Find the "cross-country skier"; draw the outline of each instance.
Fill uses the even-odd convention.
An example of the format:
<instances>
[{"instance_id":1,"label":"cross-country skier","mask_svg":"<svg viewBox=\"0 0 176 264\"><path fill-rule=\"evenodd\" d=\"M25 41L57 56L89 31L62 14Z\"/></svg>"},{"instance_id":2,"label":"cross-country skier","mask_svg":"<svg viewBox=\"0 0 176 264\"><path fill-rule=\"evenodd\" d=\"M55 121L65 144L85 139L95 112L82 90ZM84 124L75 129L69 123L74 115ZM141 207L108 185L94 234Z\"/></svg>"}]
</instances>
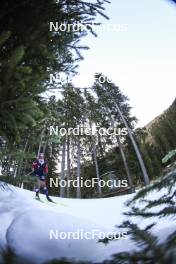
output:
<instances>
[{"instance_id":1,"label":"cross-country skier","mask_svg":"<svg viewBox=\"0 0 176 264\"><path fill-rule=\"evenodd\" d=\"M38 178L38 182L37 186L35 190L36 194L36 198L40 199L39 198L39 193L42 188L46 196L47 200L51 201L50 197L49 199L48 190L46 184L46 176L48 172L48 165L44 158L44 154L42 153L41 152L35 161L34 161L32 165L32 169L34 173Z\"/></svg>"}]
</instances>

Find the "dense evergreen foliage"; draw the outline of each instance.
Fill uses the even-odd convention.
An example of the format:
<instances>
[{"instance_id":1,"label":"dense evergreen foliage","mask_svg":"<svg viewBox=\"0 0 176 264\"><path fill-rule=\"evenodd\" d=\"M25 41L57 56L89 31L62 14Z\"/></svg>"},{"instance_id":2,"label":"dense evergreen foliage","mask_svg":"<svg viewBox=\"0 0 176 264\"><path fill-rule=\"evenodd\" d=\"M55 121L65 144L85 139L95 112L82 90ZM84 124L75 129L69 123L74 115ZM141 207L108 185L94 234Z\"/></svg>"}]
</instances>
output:
<instances>
[{"instance_id":1,"label":"dense evergreen foliage","mask_svg":"<svg viewBox=\"0 0 176 264\"><path fill-rule=\"evenodd\" d=\"M0 56L0 135L10 142L19 142L22 132L26 132L28 128L34 126L37 121L45 115L41 109L41 104L43 100L41 94L51 88L49 84L49 74L60 72L70 73L75 71L75 66L74 61L82 58L79 50L83 48L88 48L79 44L81 37L86 35L88 31L92 32L91 27L88 27L88 30L73 32L62 31L54 32L50 31L49 22L58 22L59 25L63 23L89 23L93 21L98 13L103 14L105 0L92 3L81 1L54 1L50 0L44 1L23 1L17 0L15 1L1 1L0 20L0 47L1 51Z\"/></svg>"},{"instance_id":2,"label":"dense evergreen foliage","mask_svg":"<svg viewBox=\"0 0 176 264\"><path fill-rule=\"evenodd\" d=\"M174 171L159 179L149 186L145 188L140 190L128 204L130 207L130 211L125 214L130 217L130 220L123 223L120 227L128 229L128 234L130 238L137 246L136 250L129 251L125 251L115 255L112 261L105 261L104 264L115 264L119 263L124 264L132 263L136 264L140 263L163 264L168 264L166 263L174 264L176 261L176 254L175 250L176 244L176 231L174 230L168 234L164 240L160 240L157 232L153 230L157 223L158 218L162 221L171 219L174 221L176 214L175 199L176 193L175 189L176 183L176 172ZM140 219L140 222L146 223L145 220L148 219L150 224L146 224L145 228L141 228L136 223L136 217ZM152 191L155 195L154 196L155 198L152 198ZM156 195L156 194L158 191L158 196L156 200ZM149 194L150 198L148 199Z\"/></svg>"}]
</instances>

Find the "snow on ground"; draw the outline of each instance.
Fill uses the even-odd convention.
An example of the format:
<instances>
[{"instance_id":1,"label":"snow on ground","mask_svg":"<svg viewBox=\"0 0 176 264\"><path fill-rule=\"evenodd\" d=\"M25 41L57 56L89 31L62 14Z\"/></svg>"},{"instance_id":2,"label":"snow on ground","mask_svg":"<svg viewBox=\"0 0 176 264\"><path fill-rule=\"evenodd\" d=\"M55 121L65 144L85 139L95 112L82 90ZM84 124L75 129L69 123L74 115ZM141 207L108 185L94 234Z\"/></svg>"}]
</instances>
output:
<instances>
[{"instance_id":1,"label":"snow on ground","mask_svg":"<svg viewBox=\"0 0 176 264\"><path fill-rule=\"evenodd\" d=\"M8 245L11 249L15 251L18 256L33 259L35 263L39 264L45 261L55 258L61 258L66 257L70 259L96 261L100 262L111 257L112 254L126 250L133 250L135 246L128 237L110 242L107 246L101 243L97 243L98 237L86 239L84 235L88 232L90 233L94 230L96 234L112 232L112 231L121 232L125 231L117 228L115 225L120 225L125 218L123 212L127 209L124 204L128 200L132 198L133 194L110 198L98 199L71 199L52 197L56 204L46 202L42 203L34 199L34 193L29 191L12 187L12 190L0 191L0 246L4 247ZM160 234L161 239L165 238L173 229L174 223L167 224L169 220L164 222L161 220L156 228L155 232ZM75 233L79 231L79 235L82 233L84 237L81 240L74 236L68 237L70 232ZM136 220L141 226L145 226L144 221ZM65 234L67 235L67 239L62 239ZM42 195L42 201L47 200ZM57 236L57 234L62 234L62 238ZM163 236L161 236L161 229L163 232Z\"/></svg>"}]
</instances>

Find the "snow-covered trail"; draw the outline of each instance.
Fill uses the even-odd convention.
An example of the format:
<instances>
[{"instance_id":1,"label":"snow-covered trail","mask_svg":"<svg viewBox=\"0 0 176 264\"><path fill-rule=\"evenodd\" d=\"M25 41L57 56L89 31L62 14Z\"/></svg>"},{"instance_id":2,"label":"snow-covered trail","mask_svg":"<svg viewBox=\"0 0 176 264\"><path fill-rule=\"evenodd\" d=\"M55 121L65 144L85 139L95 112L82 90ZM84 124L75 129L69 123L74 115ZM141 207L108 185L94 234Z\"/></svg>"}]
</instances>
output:
<instances>
[{"instance_id":1,"label":"snow-covered trail","mask_svg":"<svg viewBox=\"0 0 176 264\"><path fill-rule=\"evenodd\" d=\"M134 195L127 195L109 198L97 199L70 199L66 198L52 197L52 199L56 204L51 203L47 202L44 195L40 195L45 203L41 203L33 198L35 197L34 192L13 187L11 187L13 191L0 191L0 214L2 209L7 212L11 211L11 215L14 217L21 211L26 211L30 208L43 208L54 211L60 213L65 213L70 215L79 217L82 219L89 220L101 225L112 230L114 226L120 224L124 219L123 212L125 209L125 202ZM5 201L6 207L1 208Z\"/></svg>"},{"instance_id":2,"label":"snow-covered trail","mask_svg":"<svg viewBox=\"0 0 176 264\"><path fill-rule=\"evenodd\" d=\"M34 263L39 264L55 258L62 258L66 257L70 259L94 261L100 262L111 257L114 254L122 251L135 249L136 245L132 243L128 236L111 242L107 245L98 242L97 237L93 239L79 239L75 238L65 239L50 236L51 229L56 235L56 232L67 234L71 232L83 231L84 235L87 232L91 233L94 230L105 233L114 231L119 232L124 231L114 226L121 224L125 218L123 214L127 209L125 205L126 201L132 198L133 194L110 198L96 199L71 199L52 197L56 204L48 203L43 195L42 200L47 202L43 203L35 200L33 192L13 187L12 191L8 190L4 191L0 190L0 246L4 247L8 245L19 257L32 259ZM159 221L155 231L163 240L173 229L173 223L168 224L168 220ZM145 221L136 220L140 226L145 226ZM147 220L148 225L153 219ZM158 194L151 194L156 198Z\"/></svg>"},{"instance_id":3,"label":"snow-covered trail","mask_svg":"<svg viewBox=\"0 0 176 264\"><path fill-rule=\"evenodd\" d=\"M68 233L77 231L78 229L84 232L92 232L92 230L97 230L101 232L106 232L116 230L115 225L119 224L123 221L124 217L122 213L124 210L124 203L131 195L126 196L102 199L89 199L85 200L77 199L68 199L52 197L56 204L45 202L47 203L42 203L34 199L34 193L29 191L13 187L11 187L13 191L0 191L0 245L4 247L8 245L12 249L20 256L29 258L33 257L36 261L37 264L50 259L62 257L74 258L77 260L84 260L101 261L108 258L117 251L116 241L108 244L107 246L101 243L97 243L97 239L50 239L49 235L51 230ZM122 249L127 239L118 240L118 246ZM44 196L42 196L42 201L46 200Z\"/></svg>"}]
</instances>

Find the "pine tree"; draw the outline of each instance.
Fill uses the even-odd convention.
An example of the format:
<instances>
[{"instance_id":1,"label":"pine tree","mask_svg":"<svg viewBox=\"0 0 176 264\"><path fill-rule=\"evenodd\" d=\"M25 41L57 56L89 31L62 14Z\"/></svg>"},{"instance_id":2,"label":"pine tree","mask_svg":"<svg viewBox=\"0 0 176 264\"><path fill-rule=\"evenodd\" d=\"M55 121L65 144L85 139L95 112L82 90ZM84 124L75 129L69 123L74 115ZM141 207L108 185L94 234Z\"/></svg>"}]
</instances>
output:
<instances>
[{"instance_id":1,"label":"pine tree","mask_svg":"<svg viewBox=\"0 0 176 264\"><path fill-rule=\"evenodd\" d=\"M176 212L175 199L176 193L175 189L176 181L176 172L174 171L162 178L154 182L145 188L142 189L128 202L128 206L130 206L130 212L124 213L132 219L133 216L139 218L143 220L148 219L152 218L153 221L154 222L142 229L135 223L133 223L133 220L125 221L120 227L128 230L128 235L132 241L137 245L136 250L128 251L121 252L115 255L112 261L105 261L104 263L108 264L113 263L122 263L126 264L135 263L133 264L143 263L168 264L166 263L174 264L176 260L175 248L176 246L176 228L171 232L164 241L160 242L160 241L156 233L154 235L153 228L157 223L157 219L168 219L169 218L173 220L175 219ZM150 200L146 197L151 193L159 194L159 198L154 199L150 195ZM162 228L160 232L162 235ZM152 217L156 217L154 220Z\"/></svg>"}]
</instances>

